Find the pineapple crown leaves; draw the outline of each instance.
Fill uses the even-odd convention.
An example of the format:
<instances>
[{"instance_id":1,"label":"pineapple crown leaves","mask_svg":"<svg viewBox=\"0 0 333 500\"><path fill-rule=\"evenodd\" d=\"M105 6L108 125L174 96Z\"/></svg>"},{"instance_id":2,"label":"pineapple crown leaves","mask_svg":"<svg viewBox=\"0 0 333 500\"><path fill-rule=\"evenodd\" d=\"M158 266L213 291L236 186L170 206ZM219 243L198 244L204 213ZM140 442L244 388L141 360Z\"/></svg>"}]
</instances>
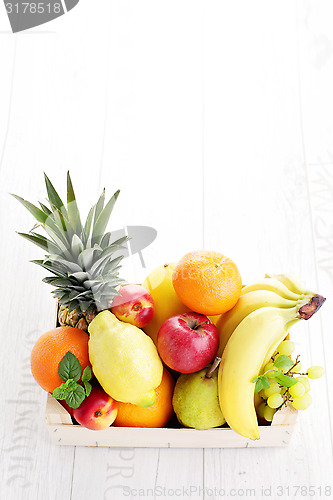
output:
<instances>
[{"instance_id":1,"label":"pineapple crown leaves","mask_svg":"<svg viewBox=\"0 0 333 500\"><path fill-rule=\"evenodd\" d=\"M69 172L67 174L67 207L66 207L46 174L44 173L46 187L48 195L49 208L44 204L39 202L40 208L19 196L12 194L21 204L27 208L37 221L47 232L51 240L32 232L19 234L40 246L45 250L54 249L54 244L57 248L59 253L64 253L71 252L74 259L78 246L84 248L92 248L95 244L100 245L102 240L106 235L104 234L114 206L120 192L118 189L104 207L105 189L96 204L90 209L84 226L82 226L81 220L72 183Z\"/></svg>"},{"instance_id":2,"label":"pineapple crown leaves","mask_svg":"<svg viewBox=\"0 0 333 500\"><path fill-rule=\"evenodd\" d=\"M73 186L69 172L67 172L67 204L65 205L46 174L44 174L49 206L39 202L40 208L19 196L12 194L35 218L37 223L29 233L17 233L41 248L47 253L44 260L36 260L32 261L49 271L53 276L45 278L43 281L57 287L52 293L56 296L61 304L70 305L70 311L78 307L83 311L87 311L93 304L100 310L107 308L110 300L117 294L116 286L126 282L118 278L118 274L123 256L114 257L114 254L124 248L123 244L129 239L125 236L111 243L111 233L105 231L120 191L116 191L105 205L105 188L94 206L90 209L84 224L82 224ZM48 237L34 231L38 226L42 226Z\"/></svg>"}]
</instances>

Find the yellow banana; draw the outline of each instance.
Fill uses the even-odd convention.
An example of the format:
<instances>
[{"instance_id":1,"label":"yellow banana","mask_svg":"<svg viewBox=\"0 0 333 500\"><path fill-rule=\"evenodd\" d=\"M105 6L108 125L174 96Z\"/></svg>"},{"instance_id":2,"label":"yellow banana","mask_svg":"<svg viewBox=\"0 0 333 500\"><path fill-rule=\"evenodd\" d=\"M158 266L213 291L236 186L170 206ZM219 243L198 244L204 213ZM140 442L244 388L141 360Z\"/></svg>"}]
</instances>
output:
<instances>
[{"instance_id":1,"label":"yellow banana","mask_svg":"<svg viewBox=\"0 0 333 500\"><path fill-rule=\"evenodd\" d=\"M256 290L268 290L272 291L289 300L297 300L300 298L300 294L292 291L283 283L276 279L267 277L254 283L249 285L244 286L241 291L241 296L249 292Z\"/></svg>"},{"instance_id":2,"label":"yellow banana","mask_svg":"<svg viewBox=\"0 0 333 500\"><path fill-rule=\"evenodd\" d=\"M297 294L301 295L310 294L311 292L303 287L300 281L297 276L290 274L280 274L278 275L271 275L273 276L266 275L266 278L271 278L279 281L285 285L288 289Z\"/></svg>"},{"instance_id":3,"label":"yellow banana","mask_svg":"<svg viewBox=\"0 0 333 500\"><path fill-rule=\"evenodd\" d=\"M232 333L244 318L253 311L262 307L272 306L286 308L295 307L298 301L285 299L273 291L257 289L247 293L241 296L234 307L220 317L216 325L220 334L220 340L219 349L217 354L220 358L224 349Z\"/></svg>"},{"instance_id":4,"label":"yellow banana","mask_svg":"<svg viewBox=\"0 0 333 500\"><path fill-rule=\"evenodd\" d=\"M309 319L317 311L324 301L323 297L316 295L310 298L306 297L294 307L283 308L268 306L257 309L246 316L234 330L223 352L218 375L219 399L222 412L228 424L233 430L241 435L250 439L260 439L257 417L254 404L254 392L255 384L251 381L257 377L261 370L264 362L272 355L277 345L284 339L289 328L300 319Z\"/></svg>"},{"instance_id":5,"label":"yellow banana","mask_svg":"<svg viewBox=\"0 0 333 500\"><path fill-rule=\"evenodd\" d=\"M287 323L295 318L297 311L296 307L284 309L273 307L263 307L252 312L240 323L229 340L222 356L218 375L219 399L222 412L229 426L236 432L252 440L260 438L257 417L254 404L254 385L252 381L259 373L267 352L277 338L283 340Z\"/></svg>"},{"instance_id":6,"label":"yellow banana","mask_svg":"<svg viewBox=\"0 0 333 500\"><path fill-rule=\"evenodd\" d=\"M263 370L266 364L270 361L271 361L272 356L275 352L280 342L280 341L275 339L274 341L268 350L264 359L262 365L260 372L260 374L263 373ZM296 319L287 323L284 329L283 336L284 334L283 338L284 340L287 336L291 327L300 320L297 317Z\"/></svg>"}]
</instances>

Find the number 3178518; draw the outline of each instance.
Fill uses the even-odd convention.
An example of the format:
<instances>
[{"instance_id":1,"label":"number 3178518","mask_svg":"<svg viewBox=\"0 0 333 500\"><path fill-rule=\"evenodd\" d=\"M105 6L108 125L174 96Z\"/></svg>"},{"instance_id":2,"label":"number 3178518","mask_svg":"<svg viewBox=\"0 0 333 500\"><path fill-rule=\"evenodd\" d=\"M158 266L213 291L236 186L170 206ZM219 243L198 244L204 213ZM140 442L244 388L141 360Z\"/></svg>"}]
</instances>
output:
<instances>
[{"instance_id":1,"label":"number 3178518","mask_svg":"<svg viewBox=\"0 0 333 500\"><path fill-rule=\"evenodd\" d=\"M6 3L6 9L8 14L15 13L20 14L18 13L29 14L35 14L52 13L57 14L61 13L61 3L53 3L55 4L41 2L37 3L29 2L24 2L22 3Z\"/></svg>"}]
</instances>

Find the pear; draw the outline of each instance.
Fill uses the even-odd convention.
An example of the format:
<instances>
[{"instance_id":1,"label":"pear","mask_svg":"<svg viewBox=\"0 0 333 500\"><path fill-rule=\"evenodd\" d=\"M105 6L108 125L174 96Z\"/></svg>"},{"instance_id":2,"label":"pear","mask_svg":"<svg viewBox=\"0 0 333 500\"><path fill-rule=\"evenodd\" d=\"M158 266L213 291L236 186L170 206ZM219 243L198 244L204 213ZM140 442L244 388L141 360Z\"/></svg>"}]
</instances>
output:
<instances>
[{"instance_id":1,"label":"pear","mask_svg":"<svg viewBox=\"0 0 333 500\"><path fill-rule=\"evenodd\" d=\"M120 321L110 311L106 310L99 313L90 324L88 329L90 336L88 345L89 349L89 357L94 374L106 393L117 401L144 406L150 406L154 404L156 396L155 389L162 382L163 366L155 346L151 338L140 329L133 325Z\"/></svg>"},{"instance_id":2,"label":"pear","mask_svg":"<svg viewBox=\"0 0 333 500\"><path fill-rule=\"evenodd\" d=\"M220 426L224 424L225 420L221 411L218 396L218 374L217 370L211 371L212 365L198 372L180 375L175 386L172 403L174 410L179 421L184 426L202 430Z\"/></svg>"}]
</instances>

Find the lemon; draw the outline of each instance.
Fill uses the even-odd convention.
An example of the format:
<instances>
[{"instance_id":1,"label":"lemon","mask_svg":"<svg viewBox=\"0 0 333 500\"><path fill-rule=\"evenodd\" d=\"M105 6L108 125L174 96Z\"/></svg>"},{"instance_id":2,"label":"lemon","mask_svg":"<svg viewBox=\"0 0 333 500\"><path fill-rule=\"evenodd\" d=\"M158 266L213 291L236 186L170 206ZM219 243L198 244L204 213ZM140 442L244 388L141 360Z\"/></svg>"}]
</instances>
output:
<instances>
[{"instance_id":1,"label":"lemon","mask_svg":"<svg viewBox=\"0 0 333 500\"><path fill-rule=\"evenodd\" d=\"M191 311L179 299L174 289L172 282L172 276L176 263L171 263L159 266L152 271L143 282L142 285L151 295L154 301L155 307L154 315L153 319L143 330L151 337L155 344L157 343L157 337L159 329L166 320L173 316Z\"/></svg>"},{"instance_id":2,"label":"lemon","mask_svg":"<svg viewBox=\"0 0 333 500\"><path fill-rule=\"evenodd\" d=\"M156 395L154 389L160 385L162 379L163 367L156 348L150 337L137 327L119 320L110 311L106 310L99 313L90 324L88 330L90 335L89 344L89 357L94 374L106 393L118 401L135 404L142 406L151 406L155 401Z\"/></svg>"}]
</instances>

